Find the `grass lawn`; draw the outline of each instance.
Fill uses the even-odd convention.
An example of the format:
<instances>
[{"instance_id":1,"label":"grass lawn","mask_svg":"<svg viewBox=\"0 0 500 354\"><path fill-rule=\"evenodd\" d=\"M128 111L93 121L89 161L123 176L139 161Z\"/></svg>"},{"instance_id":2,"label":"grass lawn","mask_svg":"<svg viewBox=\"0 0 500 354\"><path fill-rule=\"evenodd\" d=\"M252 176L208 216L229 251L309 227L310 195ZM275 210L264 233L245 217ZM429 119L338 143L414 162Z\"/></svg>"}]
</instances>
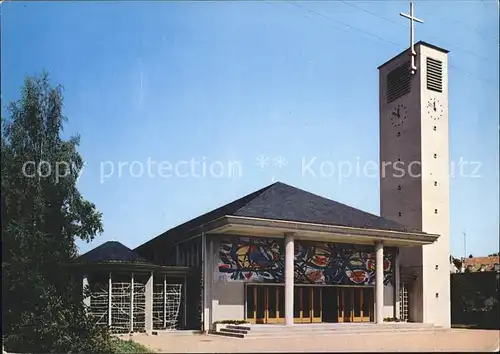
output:
<instances>
[{"instance_id":1,"label":"grass lawn","mask_svg":"<svg viewBox=\"0 0 500 354\"><path fill-rule=\"evenodd\" d=\"M113 338L112 340L112 344L114 352L115 353L153 353L153 351L147 347L145 346L130 340L125 340L117 338Z\"/></svg>"}]
</instances>

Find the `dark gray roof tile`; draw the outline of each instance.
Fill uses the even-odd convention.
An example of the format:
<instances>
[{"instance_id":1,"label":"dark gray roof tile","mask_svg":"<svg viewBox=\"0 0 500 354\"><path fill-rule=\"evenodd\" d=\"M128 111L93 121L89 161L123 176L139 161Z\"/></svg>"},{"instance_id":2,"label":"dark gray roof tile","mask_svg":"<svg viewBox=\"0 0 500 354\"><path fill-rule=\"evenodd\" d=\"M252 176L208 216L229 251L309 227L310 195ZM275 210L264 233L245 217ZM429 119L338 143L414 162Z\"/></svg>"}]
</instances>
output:
<instances>
[{"instance_id":1,"label":"dark gray roof tile","mask_svg":"<svg viewBox=\"0 0 500 354\"><path fill-rule=\"evenodd\" d=\"M97 247L78 257L75 261L83 263L93 263L116 262L139 263L148 263L148 260L144 258L129 248L125 246L119 242L115 241L108 241Z\"/></svg>"},{"instance_id":2,"label":"dark gray roof tile","mask_svg":"<svg viewBox=\"0 0 500 354\"><path fill-rule=\"evenodd\" d=\"M350 227L400 231L419 231L417 230L412 230L405 226L384 218L314 194L280 182L276 182L231 215L239 216L270 219Z\"/></svg>"},{"instance_id":3,"label":"dark gray roof tile","mask_svg":"<svg viewBox=\"0 0 500 354\"><path fill-rule=\"evenodd\" d=\"M252 193L175 227L134 249L142 253L147 245L154 245L158 240L172 237L179 238L186 232L211 221L227 215L308 223L371 229L423 233L422 231L410 228L390 220L314 194L280 182L277 182Z\"/></svg>"}]
</instances>

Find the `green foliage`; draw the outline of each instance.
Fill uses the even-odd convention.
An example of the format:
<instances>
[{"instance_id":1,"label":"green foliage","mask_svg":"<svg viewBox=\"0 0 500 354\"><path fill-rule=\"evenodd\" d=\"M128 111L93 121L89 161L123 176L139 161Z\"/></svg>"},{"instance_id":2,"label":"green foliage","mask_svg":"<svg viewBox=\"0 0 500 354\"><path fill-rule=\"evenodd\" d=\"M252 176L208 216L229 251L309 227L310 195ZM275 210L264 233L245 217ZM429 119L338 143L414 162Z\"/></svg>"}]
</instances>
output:
<instances>
[{"instance_id":1,"label":"green foliage","mask_svg":"<svg viewBox=\"0 0 500 354\"><path fill-rule=\"evenodd\" d=\"M131 340L124 340L117 338L113 338L111 342L112 349L114 353L152 353L152 351L147 347Z\"/></svg>"},{"instance_id":2,"label":"green foliage","mask_svg":"<svg viewBox=\"0 0 500 354\"><path fill-rule=\"evenodd\" d=\"M387 317L382 320L385 322L400 322L400 319L398 318L391 317Z\"/></svg>"},{"instance_id":3,"label":"green foliage","mask_svg":"<svg viewBox=\"0 0 500 354\"><path fill-rule=\"evenodd\" d=\"M479 328L491 328L500 329L500 305L498 300L500 293L500 274L493 272L470 272L472 273L451 274L451 320L454 325L462 324L471 325L475 325Z\"/></svg>"},{"instance_id":4,"label":"green foliage","mask_svg":"<svg viewBox=\"0 0 500 354\"><path fill-rule=\"evenodd\" d=\"M64 266L77 255L76 238L89 241L102 231L101 215L93 204L84 199L76 188L76 182L83 165L83 160L77 151L79 136L63 140L61 134L65 120L62 114L63 99L61 87L51 87L46 73L39 77L26 78L19 101L9 104L7 119L2 119L1 166L1 207L3 255L2 263L3 335L5 350L16 352L112 352L107 332L94 327L84 312L80 283L73 279Z\"/></svg>"}]
</instances>

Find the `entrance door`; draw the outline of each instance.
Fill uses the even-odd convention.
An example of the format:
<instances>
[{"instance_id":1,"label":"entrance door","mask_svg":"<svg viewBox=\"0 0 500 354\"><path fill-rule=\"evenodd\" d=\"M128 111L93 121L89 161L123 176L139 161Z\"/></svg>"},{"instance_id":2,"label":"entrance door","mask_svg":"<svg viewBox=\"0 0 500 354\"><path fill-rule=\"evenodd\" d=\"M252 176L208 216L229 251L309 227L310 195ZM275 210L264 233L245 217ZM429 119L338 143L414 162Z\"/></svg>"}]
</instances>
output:
<instances>
[{"instance_id":1,"label":"entrance door","mask_svg":"<svg viewBox=\"0 0 500 354\"><path fill-rule=\"evenodd\" d=\"M353 322L353 309L352 288L339 288L339 307L338 305L339 313L339 322Z\"/></svg>"},{"instance_id":2,"label":"entrance door","mask_svg":"<svg viewBox=\"0 0 500 354\"><path fill-rule=\"evenodd\" d=\"M353 322L362 322L362 305L363 293L363 289L352 289L352 310Z\"/></svg>"},{"instance_id":3,"label":"entrance door","mask_svg":"<svg viewBox=\"0 0 500 354\"><path fill-rule=\"evenodd\" d=\"M277 286L278 296L278 323L284 323L285 321L285 291L284 286Z\"/></svg>"},{"instance_id":4,"label":"entrance door","mask_svg":"<svg viewBox=\"0 0 500 354\"><path fill-rule=\"evenodd\" d=\"M246 319L251 323L256 323L256 307L257 303L256 292L256 287L247 286L246 289Z\"/></svg>"},{"instance_id":5,"label":"entrance door","mask_svg":"<svg viewBox=\"0 0 500 354\"><path fill-rule=\"evenodd\" d=\"M294 323L313 323L322 322L322 288L320 287L298 286L294 288Z\"/></svg>"},{"instance_id":6,"label":"entrance door","mask_svg":"<svg viewBox=\"0 0 500 354\"><path fill-rule=\"evenodd\" d=\"M250 285L246 287L246 318L248 322L261 324L266 323L273 323L284 322L284 287L280 286L254 286Z\"/></svg>"},{"instance_id":7,"label":"entrance door","mask_svg":"<svg viewBox=\"0 0 500 354\"><path fill-rule=\"evenodd\" d=\"M322 322L338 322L338 290L339 288L331 286L322 288Z\"/></svg>"},{"instance_id":8,"label":"entrance door","mask_svg":"<svg viewBox=\"0 0 500 354\"><path fill-rule=\"evenodd\" d=\"M283 323L285 319L285 291L284 286L274 286L248 285L246 288L246 319L251 323ZM322 322L323 310L322 287L311 287L299 286L294 288L294 323L311 323Z\"/></svg>"},{"instance_id":9,"label":"entrance door","mask_svg":"<svg viewBox=\"0 0 500 354\"><path fill-rule=\"evenodd\" d=\"M277 323L278 321L278 287L276 286L272 286L268 287L265 287L267 304L266 309L266 319L265 323Z\"/></svg>"},{"instance_id":10,"label":"entrance door","mask_svg":"<svg viewBox=\"0 0 500 354\"><path fill-rule=\"evenodd\" d=\"M255 318L256 323L265 323L266 321L267 303L266 288L262 286L255 286L254 289L255 289L256 297L256 320Z\"/></svg>"},{"instance_id":11,"label":"entrance door","mask_svg":"<svg viewBox=\"0 0 500 354\"><path fill-rule=\"evenodd\" d=\"M323 310L322 301L322 288L318 287L312 287L312 314L311 312L312 318L312 322L315 323L322 322L322 314Z\"/></svg>"},{"instance_id":12,"label":"entrance door","mask_svg":"<svg viewBox=\"0 0 500 354\"><path fill-rule=\"evenodd\" d=\"M363 322L367 322L374 321L374 288L368 287L364 288L363 287L362 296L362 308L361 317Z\"/></svg>"},{"instance_id":13,"label":"entrance door","mask_svg":"<svg viewBox=\"0 0 500 354\"><path fill-rule=\"evenodd\" d=\"M349 288L345 287L346 288L339 288L338 293L338 318L339 322L368 322L372 320L373 306L373 288L353 287Z\"/></svg>"}]
</instances>

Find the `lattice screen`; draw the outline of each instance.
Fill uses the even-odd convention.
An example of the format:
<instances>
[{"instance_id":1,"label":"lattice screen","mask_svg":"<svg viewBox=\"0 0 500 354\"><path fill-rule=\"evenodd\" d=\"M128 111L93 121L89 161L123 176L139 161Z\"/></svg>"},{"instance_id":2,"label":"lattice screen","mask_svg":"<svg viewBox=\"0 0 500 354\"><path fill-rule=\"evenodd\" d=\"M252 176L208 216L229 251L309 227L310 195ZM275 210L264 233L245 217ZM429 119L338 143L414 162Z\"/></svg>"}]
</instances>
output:
<instances>
[{"instance_id":1,"label":"lattice screen","mask_svg":"<svg viewBox=\"0 0 500 354\"><path fill-rule=\"evenodd\" d=\"M155 284L153 295L153 329L174 329L178 326L179 313L182 295L182 284L166 284L166 292L163 284Z\"/></svg>"},{"instance_id":2,"label":"lattice screen","mask_svg":"<svg viewBox=\"0 0 500 354\"><path fill-rule=\"evenodd\" d=\"M110 329L112 333L128 333L131 329L135 332L141 332L145 331L146 325L146 318L145 314L146 308L146 278L139 276L134 277L132 290L132 280L127 281L126 276L122 275L118 275L118 279L111 281L111 325ZM162 282L153 286L153 329L175 329L178 324L180 307L182 295L182 284L166 284L166 288ZM98 283L94 284L90 297L90 304L89 313L92 317L97 325L108 326L109 320L109 282L102 280ZM133 295L133 314L131 319L131 305Z\"/></svg>"},{"instance_id":3,"label":"lattice screen","mask_svg":"<svg viewBox=\"0 0 500 354\"><path fill-rule=\"evenodd\" d=\"M408 290L405 284L401 284L399 293L400 301L400 319L404 321L408 321L409 317L408 293Z\"/></svg>"},{"instance_id":4,"label":"lattice screen","mask_svg":"<svg viewBox=\"0 0 500 354\"><path fill-rule=\"evenodd\" d=\"M130 304L131 296L131 282L112 282L112 287L111 306L112 310L111 333L125 333L130 331L130 312L131 308Z\"/></svg>"},{"instance_id":5,"label":"lattice screen","mask_svg":"<svg viewBox=\"0 0 500 354\"><path fill-rule=\"evenodd\" d=\"M133 331L145 331L145 311L146 299L145 294L146 284L136 281L134 281L134 291L133 326Z\"/></svg>"},{"instance_id":6,"label":"lattice screen","mask_svg":"<svg viewBox=\"0 0 500 354\"><path fill-rule=\"evenodd\" d=\"M95 321L97 325L108 325L108 293L108 284L104 285L100 284L96 284L95 288L92 291L90 297L90 307L89 312Z\"/></svg>"}]
</instances>

